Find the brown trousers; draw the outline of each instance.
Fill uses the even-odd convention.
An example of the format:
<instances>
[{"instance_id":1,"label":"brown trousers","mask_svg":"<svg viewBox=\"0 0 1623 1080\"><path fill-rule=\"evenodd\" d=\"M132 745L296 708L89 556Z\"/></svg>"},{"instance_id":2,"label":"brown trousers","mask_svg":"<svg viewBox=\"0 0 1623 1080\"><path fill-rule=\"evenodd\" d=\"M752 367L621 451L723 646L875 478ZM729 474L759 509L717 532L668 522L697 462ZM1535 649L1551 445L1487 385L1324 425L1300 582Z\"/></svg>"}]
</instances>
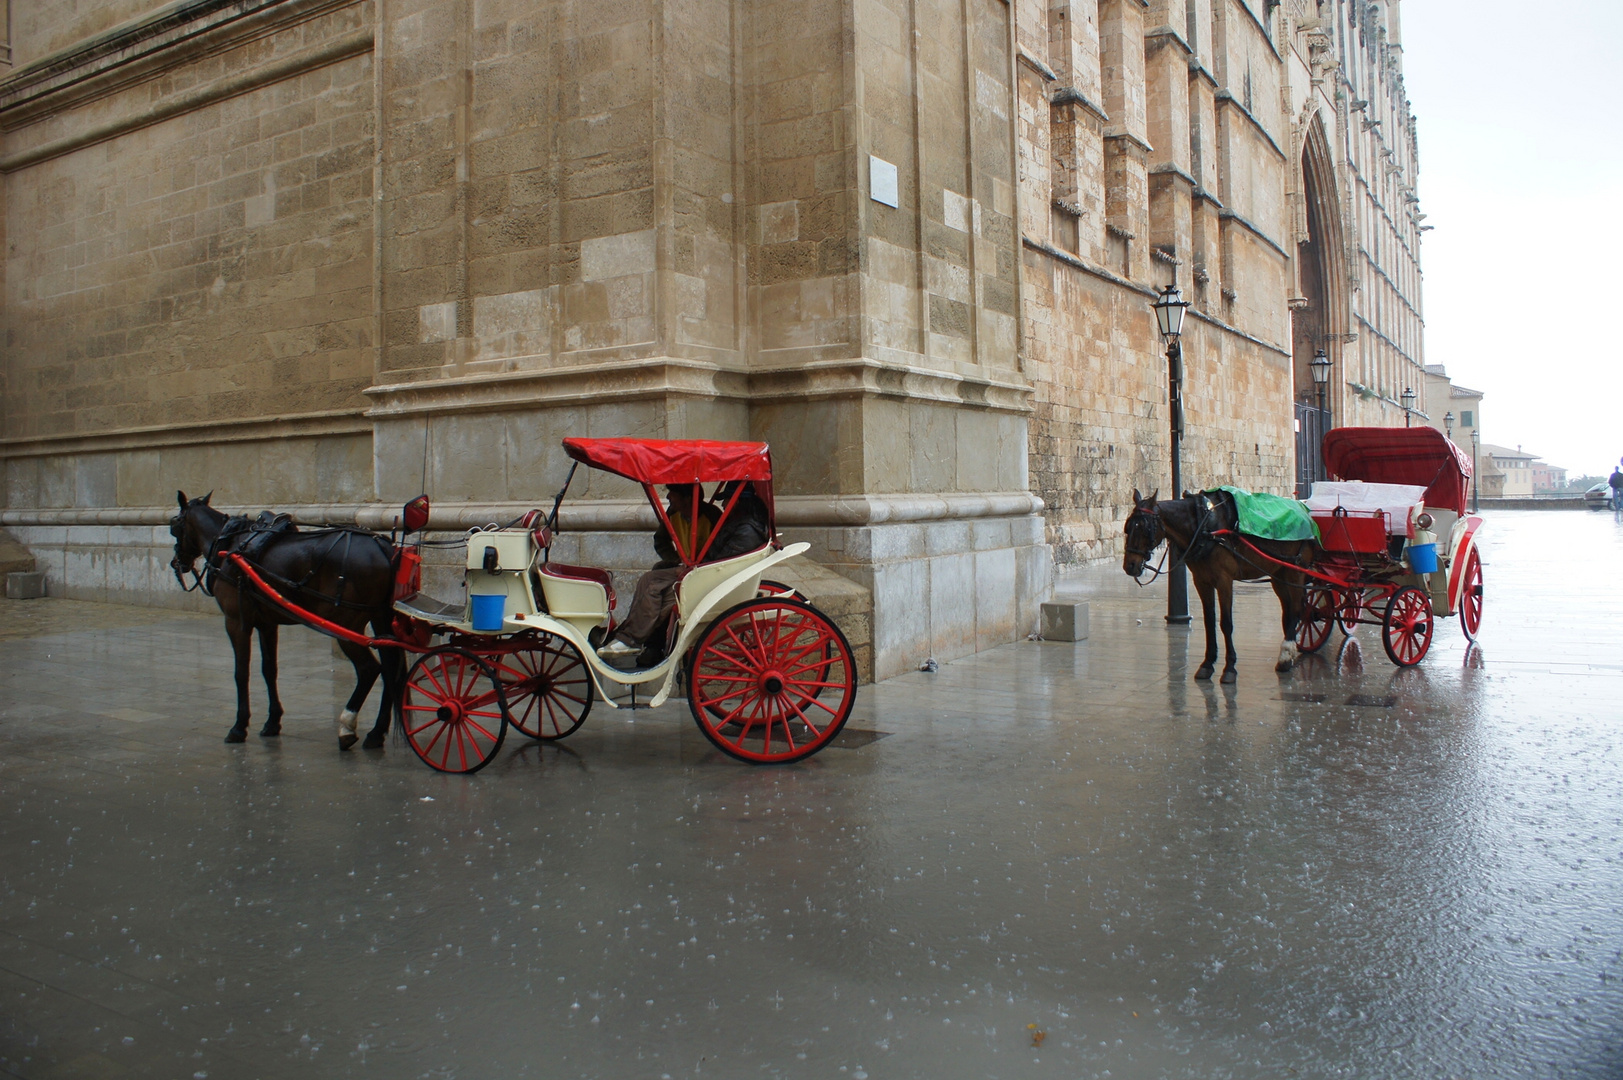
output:
<instances>
[{"instance_id":1,"label":"brown trousers","mask_svg":"<svg viewBox=\"0 0 1623 1080\"><path fill-rule=\"evenodd\" d=\"M683 568L679 566L652 568L639 578L625 620L617 627L614 637L631 644L647 645L654 636L663 632L669 615L675 605Z\"/></svg>"}]
</instances>

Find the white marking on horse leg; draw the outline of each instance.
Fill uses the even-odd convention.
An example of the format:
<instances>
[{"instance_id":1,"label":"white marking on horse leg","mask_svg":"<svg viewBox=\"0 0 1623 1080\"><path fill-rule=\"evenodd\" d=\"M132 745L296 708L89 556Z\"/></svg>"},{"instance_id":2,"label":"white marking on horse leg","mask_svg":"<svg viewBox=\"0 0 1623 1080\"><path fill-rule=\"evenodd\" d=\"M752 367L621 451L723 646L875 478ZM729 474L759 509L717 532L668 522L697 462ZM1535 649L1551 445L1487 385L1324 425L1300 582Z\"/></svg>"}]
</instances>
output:
<instances>
[{"instance_id":1,"label":"white marking on horse leg","mask_svg":"<svg viewBox=\"0 0 1623 1080\"><path fill-rule=\"evenodd\" d=\"M1279 663L1286 664L1290 663L1293 657L1295 650L1295 642L1291 639L1287 638L1282 641L1282 643L1278 659Z\"/></svg>"},{"instance_id":2,"label":"white marking on horse leg","mask_svg":"<svg viewBox=\"0 0 1623 1080\"><path fill-rule=\"evenodd\" d=\"M340 712L337 722L339 736L350 735L356 735L358 728L358 714L346 708Z\"/></svg>"}]
</instances>

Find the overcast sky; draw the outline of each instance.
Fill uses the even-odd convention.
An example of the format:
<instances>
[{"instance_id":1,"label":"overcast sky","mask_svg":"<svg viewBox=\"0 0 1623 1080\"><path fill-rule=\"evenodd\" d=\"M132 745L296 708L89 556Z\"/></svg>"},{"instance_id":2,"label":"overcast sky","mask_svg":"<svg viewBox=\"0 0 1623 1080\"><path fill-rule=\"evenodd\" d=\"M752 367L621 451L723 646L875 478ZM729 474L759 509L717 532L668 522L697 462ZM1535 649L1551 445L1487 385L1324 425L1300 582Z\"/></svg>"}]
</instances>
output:
<instances>
[{"instance_id":1,"label":"overcast sky","mask_svg":"<svg viewBox=\"0 0 1623 1080\"><path fill-rule=\"evenodd\" d=\"M1623 217L1623 110L1619 109L1618 41L1623 40L1623 4L1615 0L1572 0L1551 6L1501 0L1403 0L1401 14L1405 80L1418 125L1420 210L1428 215L1421 254L1426 362L1444 364L1454 382L1486 392L1482 410L1483 440L1536 452L1571 474L1607 474L1623 454L1623 365L1620 354L1618 259Z\"/></svg>"}]
</instances>

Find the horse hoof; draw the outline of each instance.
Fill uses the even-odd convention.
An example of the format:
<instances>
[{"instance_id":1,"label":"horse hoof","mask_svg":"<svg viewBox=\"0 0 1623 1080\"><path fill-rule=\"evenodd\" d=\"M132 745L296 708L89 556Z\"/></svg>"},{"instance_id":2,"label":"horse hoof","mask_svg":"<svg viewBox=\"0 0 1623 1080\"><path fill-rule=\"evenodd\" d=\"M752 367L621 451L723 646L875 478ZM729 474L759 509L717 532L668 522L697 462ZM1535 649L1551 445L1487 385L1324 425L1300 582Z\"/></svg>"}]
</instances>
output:
<instances>
[{"instance_id":1,"label":"horse hoof","mask_svg":"<svg viewBox=\"0 0 1623 1080\"><path fill-rule=\"evenodd\" d=\"M224 741L229 744L236 743L245 743L247 736L246 728L231 728L225 737Z\"/></svg>"},{"instance_id":2,"label":"horse hoof","mask_svg":"<svg viewBox=\"0 0 1623 1080\"><path fill-rule=\"evenodd\" d=\"M377 734L369 734L366 738L363 744L363 749L380 749L384 748L386 741L385 737Z\"/></svg>"},{"instance_id":3,"label":"horse hoof","mask_svg":"<svg viewBox=\"0 0 1623 1080\"><path fill-rule=\"evenodd\" d=\"M1293 665L1292 661L1287 659L1282 659L1276 663L1276 672L1283 673L1288 672L1292 669Z\"/></svg>"},{"instance_id":4,"label":"horse hoof","mask_svg":"<svg viewBox=\"0 0 1623 1080\"><path fill-rule=\"evenodd\" d=\"M281 733L280 724L273 728L268 725L259 732L260 737L265 738L279 737Z\"/></svg>"},{"instance_id":5,"label":"horse hoof","mask_svg":"<svg viewBox=\"0 0 1623 1080\"><path fill-rule=\"evenodd\" d=\"M338 743L340 751L347 751L351 749L358 740L358 736L353 734L345 734L338 737Z\"/></svg>"},{"instance_id":6,"label":"horse hoof","mask_svg":"<svg viewBox=\"0 0 1623 1080\"><path fill-rule=\"evenodd\" d=\"M1204 665L1197 669L1194 678L1198 681L1209 681L1212 677L1213 671L1213 667L1208 665Z\"/></svg>"},{"instance_id":7,"label":"horse hoof","mask_svg":"<svg viewBox=\"0 0 1623 1080\"><path fill-rule=\"evenodd\" d=\"M1234 685L1237 681L1237 672L1233 669L1226 669L1222 675L1220 681L1222 685Z\"/></svg>"}]
</instances>

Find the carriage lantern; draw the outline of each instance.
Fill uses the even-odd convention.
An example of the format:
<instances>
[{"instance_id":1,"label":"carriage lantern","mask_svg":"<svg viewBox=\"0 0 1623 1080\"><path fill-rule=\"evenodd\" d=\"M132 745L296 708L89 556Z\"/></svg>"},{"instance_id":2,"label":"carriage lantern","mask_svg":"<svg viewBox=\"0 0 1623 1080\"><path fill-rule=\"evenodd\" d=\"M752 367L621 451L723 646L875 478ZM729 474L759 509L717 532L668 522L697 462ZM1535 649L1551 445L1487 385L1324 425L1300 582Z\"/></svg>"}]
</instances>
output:
<instances>
[{"instance_id":1,"label":"carriage lantern","mask_svg":"<svg viewBox=\"0 0 1623 1080\"><path fill-rule=\"evenodd\" d=\"M1416 397L1415 393L1411 388L1406 386L1400 396L1405 415L1405 427L1410 426L1411 419L1411 415Z\"/></svg>"},{"instance_id":2,"label":"carriage lantern","mask_svg":"<svg viewBox=\"0 0 1623 1080\"><path fill-rule=\"evenodd\" d=\"M1325 411L1325 400L1332 362L1328 357L1324 349L1320 348L1316 352L1314 357L1309 366L1318 397L1318 406L1321 413Z\"/></svg>"},{"instance_id":3,"label":"carriage lantern","mask_svg":"<svg viewBox=\"0 0 1623 1080\"><path fill-rule=\"evenodd\" d=\"M1189 305L1176 285L1170 284L1163 288L1153 304L1159 331L1165 343L1169 367L1170 457L1173 498L1181 494L1180 444L1184 426L1181 394L1182 370L1180 338L1185 314ZM1187 582L1184 569L1180 563L1169 573L1167 622L1175 624L1190 623L1187 600Z\"/></svg>"}]
</instances>

